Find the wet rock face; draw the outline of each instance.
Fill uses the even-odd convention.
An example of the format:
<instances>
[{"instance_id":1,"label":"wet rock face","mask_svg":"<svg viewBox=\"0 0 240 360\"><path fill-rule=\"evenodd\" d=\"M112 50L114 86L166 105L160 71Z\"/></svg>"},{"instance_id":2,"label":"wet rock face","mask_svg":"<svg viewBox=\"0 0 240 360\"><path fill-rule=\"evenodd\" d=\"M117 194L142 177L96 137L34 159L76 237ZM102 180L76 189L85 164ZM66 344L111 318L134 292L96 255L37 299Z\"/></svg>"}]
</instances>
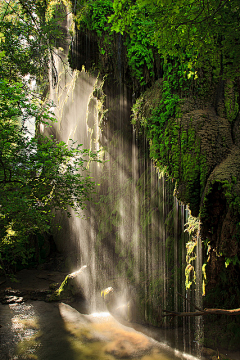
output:
<instances>
[{"instance_id":1,"label":"wet rock face","mask_svg":"<svg viewBox=\"0 0 240 360\"><path fill-rule=\"evenodd\" d=\"M221 274L224 270L226 266L230 265L228 269L229 279L231 282L239 277L239 268L240 248L239 246L240 232L239 224L240 214L239 208L240 204L240 151L238 146L233 145L229 154L222 162L213 169L207 181L202 202L202 237L206 243L208 243L210 248L209 257L209 268L208 272L210 276L210 280L207 287L211 289L217 284L221 283Z\"/></svg>"},{"instance_id":2,"label":"wet rock face","mask_svg":"<svg viewBox=\"0 0 240 360\"><path fill-rule=\"evenodd\" d=\"M164 132L159 139L162 151L158 154L159 165L167 168L168 173L176 182L175 194L179 200L188 205L193 216L200 216L201 222L201 234L203 242L209 245L208 259L209 279L209 286L213 287L219 280L220 273L225 267L225 260L230 261L230 267L240 259L239 241L240 237L240 178L240 119L237 100L237 95L233 85L230 81L220 81L206 99L201 99L191 96L180 99L175 116L169 119L165 124ZM161 98L162 83L158 82L150 89L145 92L139 102L136 118L137 123L149 122L148 126L151 127L151 119L152 109L156 108Z\"/></svg>"},{"instance_id":3,"label":"wet rock face","mask_svg":"<svg viewBox=\"0 0 240 360\"><path fill-rule=\"evenodd\" d=\"M198 216L199 212L202 208L204 199L202 197L205 191L209 178L216 167L220 165L228 156L231 152L233 146L233 142L231 134L231 125L228 119L218 116L214 108L209 104L198 103L190 99L182 101L181 110L181 116L168 125L173 135L170 135L171 141L175 140L175 151L179 152L179 165L174 165L178 172L178 176L177 197L184 202L189 204L193 215ZM174 129L178 128L178 139L173 139Z\"/></svg>"},{"instance_id":4,"label":"wet rock face","mask_svg":"<svg viewBox=\"0 0 240 360\"><path fill-rule=\"evenodd\" d=\"M201 222L202 224L201 235L205 244L208 244L208 262L207 273L208 281L207 290L212 288L221 283L221 274L225 267L225 262L227 258L231 262L239 256L239 250L238 240L239 236L240 202L240 150L238 144L234 143L237 137L233 137L232 129L234 126L227 117L220 117L210 103L201 109L196 109L196 105L189 111L184 112L180 120L181 126L181 133L186 132L192 131L195 144L195 148L191 146L184 151L180 143L181 159L187 158L187 162L181 160L181 166L190 170L182 170L177 191L177 195L179 199L189 204L192 214L196 216L200 213ZM183 108L191 108L186 102ZM193 156L189 162L190 156Z\"/></svg>"},{"instance_id":5,"label":"wet rock face","mask_svg":"<svg viewBox=\"0 0 240 360\"><path fill-rule=\"evenodd\" d=\"M215 183L208 197L208 202L206 206L207 214L209 216L205 216L205 220L203 224L202 230L202 234L205 239L209 242L209 244L215 247L215 250L218 255L222 254L230 258L236 256L238 252L238 245L236 239L237 234L238 236L238 229L237 225L238 217L236 213L231 209L227 203L226 197L220 184Z\"/></svg>"}]
</instances>

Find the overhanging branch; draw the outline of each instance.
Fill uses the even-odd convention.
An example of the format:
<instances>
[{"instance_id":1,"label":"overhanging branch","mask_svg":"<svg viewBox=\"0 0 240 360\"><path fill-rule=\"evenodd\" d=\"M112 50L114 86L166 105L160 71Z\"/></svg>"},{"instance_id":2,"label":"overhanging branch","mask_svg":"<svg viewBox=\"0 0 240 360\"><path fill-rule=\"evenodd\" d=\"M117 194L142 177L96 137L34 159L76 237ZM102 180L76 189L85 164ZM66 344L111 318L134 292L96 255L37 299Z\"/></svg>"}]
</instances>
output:
<instances>
[{"instance_id":1,"label":"overhanging branch","mask_svg":"<svg viewBox=\"0 0 240 360\"><path fill-rule=\"evenodd\" d=\"M214 315L240 315L240 308L236 309L232 309L230 310L222 309L204 309L203 311L189 312L177 312L165 310L161 310L164 312L166 312L168 313L162 316L163 317L170 316L174 317L176 316L180 317L195 316Z\"/></svg>"}]
</instances>

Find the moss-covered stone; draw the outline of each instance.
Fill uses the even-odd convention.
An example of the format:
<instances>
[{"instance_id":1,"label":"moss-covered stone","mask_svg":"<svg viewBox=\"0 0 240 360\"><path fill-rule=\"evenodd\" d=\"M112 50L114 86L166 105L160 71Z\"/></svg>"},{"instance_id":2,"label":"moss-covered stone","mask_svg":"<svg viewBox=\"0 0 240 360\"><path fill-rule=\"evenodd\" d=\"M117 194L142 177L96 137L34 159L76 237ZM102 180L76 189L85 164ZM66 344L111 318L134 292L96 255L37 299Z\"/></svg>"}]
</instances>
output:
<instances>
[{"instance_id":1,"label":"moss-covered stone","mask_svg":"<svg viewBox=\"0 0 240 360\"><path fill-rule=\"evenodd\" d=\"M224 99L226 114L227 117L230 122L233 122L236 118L238 114L239 110L238 98L239 96L238 92L235 90L233 81L229 80L227 82L226 80L224 95L225 98Z\"/></svg>"},{"instance_id":2,"label":"moss-covered stone","mask_svg":"<svg viewBox=\"0 0 240 360\"><path fill-rule=\"evenodd\" d=\"M79 271L67 275L64 280L58 288L52 294L49 298L48 301L59 301L64 299L71 298L80 297L84 299L83 291L79 282L77 278L77 277L82 271L83 267Z\"/></svg>"},{"instance_id":3,"label":"moss-covered stone","mask_svg":"<svg viewBox=\"0 0 240 360\"><path fill-rule=\"evenodd\" d=\"M191 98L186 98L180 100L175 117L170 118L166 124L157 144L150 142L150 146L153 148L157 146L160 150L157 155L156 162L160 168L166 168L169 175L176 180L176 194L178 199L189 205L193 215L197 216L202 205L202 196L204 192L207 180L215 166L219 165L229 154L233 145L231 133L231 127L228 120L217 115L213 107L210 103L203 103L202 101ZM162 82L158 81L153 87L145 92L137 102L133 109L133 123L148 126L148 122L154 110L158 105L161 100L161 91Z\"/></svg>"},{"instance_id":4,"label":"moss-covered stone","mask_svg":"<svg viewBox=\"0 0 240 360\"><path fill-rule=\"evenodd\" d=\"M239 136L239 121L237 97L233 82L227 81L219 82L208 100L192 96L180 99L174 115L167 120L163 128L159 131L158 142L156 142L156 129L153 115L158 104L162 100L163 82L159 80L138 99L133 109L133 123L138 127L147 128L153 155L159 168L166 169L167 173L176 181L175 194L179 200L188 205L194 217L200 215L202 240L208 246L207 265L207 292L219 283L223 287L223 274L227 266L226 276L234 288L238 287L238 276L234 276L234 271L239 273L240 257L240 250L239 246L240 234L239 226L240 220L240 159ZM237 307L239 296L235 291L235 302ZM225 296L227 302L227 290Z\"/></svg>"}]
</instances>

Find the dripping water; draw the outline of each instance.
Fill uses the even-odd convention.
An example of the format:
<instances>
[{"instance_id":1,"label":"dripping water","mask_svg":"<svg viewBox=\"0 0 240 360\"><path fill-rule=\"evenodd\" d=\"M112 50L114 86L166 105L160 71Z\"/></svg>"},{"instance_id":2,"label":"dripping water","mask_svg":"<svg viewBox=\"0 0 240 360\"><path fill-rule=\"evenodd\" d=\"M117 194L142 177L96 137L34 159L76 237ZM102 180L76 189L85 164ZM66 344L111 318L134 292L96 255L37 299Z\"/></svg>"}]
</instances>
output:
<instances>
[{"instance_id":1,"label":"dripping water","mask_svg":"<svg viewBox=\"0 0 240 360\"><path fill-rule=\"evenodd\" d=\"M91 171L99 185L95 197L95 203L88 204L85 221L73 215L71 219L64 218L61 232L55 233L58 249L65 253L71 270L86 264L88 265L88 275L83 289L92 311L104 309L105 305L100 293L104 288L111 287L127 302L132 295L139 306L139 317L134 321L150 323L162 327L164 340L169 340L170 318L162 317L164 310L190 311L190 304L184 298L191 299L191 291L185 291L185 275L184 271L186 234L184 236L184 226L187 216L186 208L173 197L173 184L157 172L149 158L147 137L139 138L130 125L130 109L133 101L122 81L122 40L120 34L117 43L117 55L118 83L106 82L104 86L106 97L105 105L108 110L107 121L100 127L98 113L99 100L93 97L93 90L98 80L84 71L79 73L71 93L67 90L72 80L65 77L60 80L62 89L65 89L65 96L52 91L52 97L61 110L61 127L57 133L58 139L66 141L71 135L74 140L93 150L103 149L105 163L101 166L92 164ZM191 353L192 343L192 323L186 319L180 320L175 316L173 346ZM197 268L197 298L201 296L199 289L201 281L201 256ZM90 53L90 38L85 39L85 54ZM94 118L93 122L89 121L89 113ZM200 322L196 327L201 328ZM183 294L180 299L178 293Z\"/></svg>"}]
</instances>

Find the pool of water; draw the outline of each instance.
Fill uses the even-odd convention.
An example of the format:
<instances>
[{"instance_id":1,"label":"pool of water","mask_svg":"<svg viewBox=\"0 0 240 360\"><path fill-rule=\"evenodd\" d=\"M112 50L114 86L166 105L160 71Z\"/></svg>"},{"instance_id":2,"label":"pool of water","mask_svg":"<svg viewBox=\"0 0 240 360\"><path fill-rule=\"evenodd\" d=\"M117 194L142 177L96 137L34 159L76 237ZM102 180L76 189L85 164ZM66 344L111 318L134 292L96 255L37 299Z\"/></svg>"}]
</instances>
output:
<instances>
[{"instance_id":1,"label":"pool of water","mask_svg":"<svg viewBox=\"0 0 240 360\"><path fill-rule=\"evenodd\" d=\"M192 356L176 351L163 342L156 340L120 323L107 312L96 313L88 315L82 313L78 311L73 307L64 303L48 303L37 301L30 301L20 304L4 305L0 305L0 360L28 360L32 359L39 360L113 360L117 359L156 360L197 359Z\"/></svg>"}]
</instances>

